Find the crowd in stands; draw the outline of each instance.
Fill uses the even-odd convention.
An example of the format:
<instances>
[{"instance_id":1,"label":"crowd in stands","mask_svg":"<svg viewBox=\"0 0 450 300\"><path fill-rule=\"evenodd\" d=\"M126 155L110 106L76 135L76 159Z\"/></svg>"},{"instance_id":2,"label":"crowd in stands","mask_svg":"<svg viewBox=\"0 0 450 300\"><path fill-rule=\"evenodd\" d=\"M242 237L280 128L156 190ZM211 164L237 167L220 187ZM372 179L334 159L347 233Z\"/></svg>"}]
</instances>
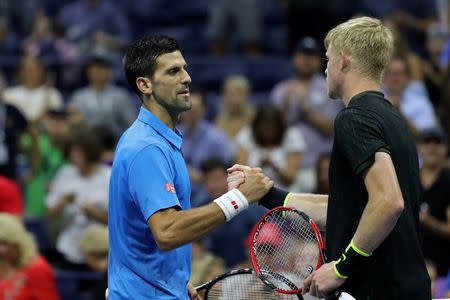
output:
<instances>
[{"instance_id":1,"label":"crowd in stands","mask_svg":"<svg viewBox=\"0 0 450 300\"><path fill-rule=\"evenodd\" d=\"M132 40L146 34L170 35L179 41L192 78L191 95L192 109L182 114L179 127L183 135L182 149L190 175L193 208L209 202L227 191L227 168L236 163L261 167L277 186L297 192L327 193L329 160L333 139L333 120L344 107L342 101L329 99L327 93L323 39L330 28L349 17L364 14L381 18L395 36L395 52L384 76L382 88L387 99L402 113L417 141L421 173L422 203L420 213L425 257L433 280L435 297L450 296L450 155L450 2L438 0L204 0L188 1L140 0L138 5L125 0L0 0L0 299L103 299L106 286L108 241L107 230L108 187L115 146L121 135L136 118L141 102L126 83L121 67L124 50ZM249 266L247 246L249 231L265 211L260 206L253 206L233 220L220 226L208 236L193 245L192 283L200 284L231 268Z\"/></svg>"}]
</instances>

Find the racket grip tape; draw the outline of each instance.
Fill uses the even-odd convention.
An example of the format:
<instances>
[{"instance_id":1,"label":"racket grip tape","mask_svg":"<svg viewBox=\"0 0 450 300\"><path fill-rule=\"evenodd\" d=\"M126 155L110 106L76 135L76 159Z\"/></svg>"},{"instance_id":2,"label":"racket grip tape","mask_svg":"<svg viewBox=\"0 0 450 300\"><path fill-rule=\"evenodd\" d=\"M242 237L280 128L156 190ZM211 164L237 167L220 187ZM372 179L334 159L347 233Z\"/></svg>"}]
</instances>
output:
<instances>
[{"instance_id":1,"label":"racket grip tape","mask_svg":"<svg viewBox=\"0 0 450 300\"><path fill-rule=\"evenodd\" d=\"M259 200L258 204L263 206L269 209L272 209L276 207L284 206L286 198L290 193L286 191L279 189L275 187L273 187Z\"/></svg>"},{"instance_id":2,"label":"racket grip tape","mask_svg":"<svg viewBox=\"0 0 450 300\"><path fill-rule=\"evenodd\" d=\"M342 254L340 258L335 262L333 267L335 272L336 276L342 279L345 279L356 274L364 264L368 257L370 257L372 253L367 253L358 248L352 241L350 243Z\"/></svg>"}]
</instances>

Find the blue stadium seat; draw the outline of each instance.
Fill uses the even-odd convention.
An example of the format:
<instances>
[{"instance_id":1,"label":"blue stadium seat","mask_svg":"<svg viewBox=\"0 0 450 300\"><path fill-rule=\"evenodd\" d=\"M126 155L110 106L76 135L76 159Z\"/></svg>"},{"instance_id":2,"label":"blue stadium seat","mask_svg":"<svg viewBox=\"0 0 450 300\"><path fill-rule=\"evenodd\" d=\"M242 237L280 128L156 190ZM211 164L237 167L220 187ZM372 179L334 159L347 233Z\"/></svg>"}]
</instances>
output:
<instances>
[{"instance_id":1,"label":"blue stadium seat","mask_svg":"<svg viewBox=\"0 0 450 300\"><path fill-rule=\"evenodd\" d=\"M25 220L25 226L29 232L33 234L35 238L38 245L38 248L41 253L45 253L46 251L50 249L50 245L51 245L49 240L47 228L47 220L43 218L33 217L27 217Z\"/></svg>"},{"instance_id":2,"label":"blue stadium seat","mask_svg":"<svg viewBox=\"0 0 450 300\"><path fill-rule=\"evenodd\" d=\"M267 92L253 92L251 96L251 102L257 106L261 106L270 102L270 93L269 91Z\"/></svg>"},{"instance_id":3,"label":"blue stadium seat","mask_svg":"<svg viewBox=\"0 0 450 300\"><path fill-rule=\"evenodd\" d=\"M262 57L248 59L247 65L248 67L248 76L252 83L252 87L254 91L264 91L271 90L275 84L288 77L293 74L292 66L290 59L282 57L274 56L260 56Z\"/></svg>"},{"instance_id":4,"label":"blue stadium seat","mask_svg":"<svg viewBox=\"0 0 450 300\"><path fill-rule=\"evenodd\" d=\"M237 74L247 75L247 71L245 63L240 57L229 56L227 57L204 57L197 56L193 57L189 57L188 63L191 65L194 71L190 73L194 84L201 87L206 90L219 91L223 81L228 75Z\"/></svg>"},{"instance_id":5,"label":"blue stadium seat","mask_svg":"<svg viewBox=\"0 0 450 300\"><path fill-rule=\"evenodd\" d=\"M88 295L80 293L80 286L83 281L97 281L101 280L101 274L94 272L69 271L63 270L54 270L55 277L57 286L61 299L68 300L96 300L98 299L93 299Z\"/></svg>"},{"instance_id":6,"label":"blue stadium seat","mask_svg":"<svg viewBox=\"0 0 450 300\"><path fill-rule=\"evenodd\" d=\"M178 42L184 53L202 53L206 52L208 47L208 43L205 38L204 29L194 26L186 26L175 26L153 27L145 32L146 35L166 35L176 39Z\"/></svg>"},{"instance_id":7,"label":"blue stadium seat","mask_svg":"<svg viewBox=\"0 0 450 300\"><path fill-rule=\"evenodd\" d=\"M269 26L265 28L264 35L262 41L262 47L265 52L268 53L287 54L288 50L288 33L286 28L283 24L278 26Z\"/></svg>"}]
</instances>

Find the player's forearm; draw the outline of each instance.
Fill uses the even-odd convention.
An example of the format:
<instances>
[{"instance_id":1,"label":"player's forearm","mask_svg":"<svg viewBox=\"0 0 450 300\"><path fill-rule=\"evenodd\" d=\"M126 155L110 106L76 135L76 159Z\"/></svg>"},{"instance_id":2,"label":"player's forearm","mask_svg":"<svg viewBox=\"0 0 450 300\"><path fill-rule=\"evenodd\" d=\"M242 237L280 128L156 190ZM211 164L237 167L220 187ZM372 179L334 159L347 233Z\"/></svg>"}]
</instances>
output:
<instances>
[{"instance_id":1,"label":"player's forearm","mask_svg":"<svg viewBox=\"0 0 450 300\"><path fill-rule=\"evenodd\" d=\"M295 194L290 194L288 198L287 202L285 206L293 207L306 213L316 223L320 230L324 230L326 226L327 207L328 201L328 195L312 194L300 193Z\"/></svg>"},{"instance_id":2,"label":"player's forearm","mask_svg":"<svg viewBox=\"0 0 450 300\"><path fill-rule=\"evenodd\" d=\"M386 238L390 233L396 224L403 210L403 200L401 201L395 200L388 196L382 196L380 195L373 199L371 199L369 195L369 200L364 210L357 229L353 239L354 244L365 253L372 253Z\"/></svg>"},{"instance_id":3,"label":"player's forearm","mask_svg":"<svg viewBox=\"0 0 450 300\"><path fill-rule=\"evenodd\" d=\"M225 218L224 214L219 206L213 202L207 205L198 208L182 211L172 210L171 213L165 216L166 222L162 226L160 236L156 239L160 248L166 251L171 250L198 239L204 236L219 225L225 222Z\"/></svg>"}]
</instances>

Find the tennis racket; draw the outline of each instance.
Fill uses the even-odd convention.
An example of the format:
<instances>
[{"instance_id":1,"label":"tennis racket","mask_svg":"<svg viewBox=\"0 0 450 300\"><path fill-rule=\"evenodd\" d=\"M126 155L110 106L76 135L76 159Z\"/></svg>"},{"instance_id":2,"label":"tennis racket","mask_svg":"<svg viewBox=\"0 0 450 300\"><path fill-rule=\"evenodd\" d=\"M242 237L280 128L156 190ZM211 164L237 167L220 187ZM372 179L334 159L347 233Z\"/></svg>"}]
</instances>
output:
<instances>
[{"instance_id":1,"label":"tennis racket","mask_svg":"<svg viewBox=\"0 0 450 300\"><path fill-rule=\"evenodd\" d=\"M252 231L252 237L250 251L251 262L255 271L259 277L265 284L279 293L290 294L296 294L301 293L305 280L309 275L320 267L326 260L324 253L324 244L320 233L315 223L304 212L288 207L277 207L267 212L255 225ZM340 291L336 291L326 299L338 299L341 293Z\"/></svg>"},{"instance_id":2,"label":"tennis racket","mask_svg":"<svg viewBox=\"0 0 450 300\"><path fill-rule=\"evenodd\" d=\"M291 295L281 294L266 286L258 277L253 269L241 269L235 270L223 274L206 283L195 288L200 293L204 294L204 300L253 300L257 299L278 300L295 300L302 299L301 295Z\"/></svg>"}]
</instances>

